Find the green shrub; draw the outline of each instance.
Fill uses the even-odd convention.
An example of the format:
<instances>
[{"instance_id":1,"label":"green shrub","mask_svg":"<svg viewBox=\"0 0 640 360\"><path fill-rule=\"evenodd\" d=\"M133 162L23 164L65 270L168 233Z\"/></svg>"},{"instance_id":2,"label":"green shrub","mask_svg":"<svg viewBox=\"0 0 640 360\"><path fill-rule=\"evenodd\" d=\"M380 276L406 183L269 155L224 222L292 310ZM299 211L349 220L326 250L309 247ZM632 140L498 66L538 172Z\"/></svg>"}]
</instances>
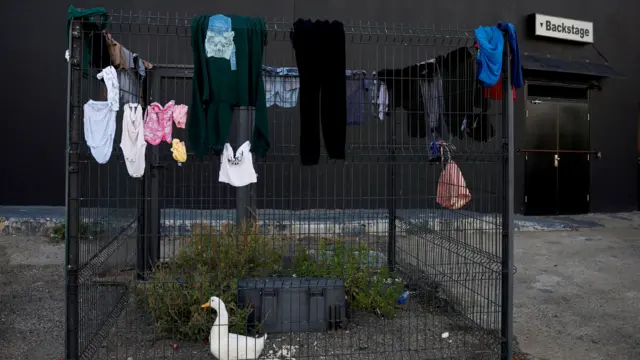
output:
<instances>
[{"instance_id":1,"label":"green shrub","mask_svg":"<svg viewBox=\"0 0 640 360\"><path fill-rule=\"evenodd\" d=\"M160 334L176 339L197 341L207 338L212 324L212 313L204 310L199 307L212 296L218 296L225 302L229 317L230 332L243 334L246 327L246 319L251 310L239 308L236 304L237 281L245 277L255 277L266 276L278 270L282 261L282 254L273 244L273 238L260 235L256 226L245 224L239 229L226 224L220 232L209 227L200 225L192 229L192 235L187 243L180 249L176 259L170 263L157 266L150 281L138 293L155 321L157 330Z\"/></svg>"},{"instance_id":2,"label":"green shrub","mask_svg":"<svg viewBox=\"0 0 640 360\"><path fill-rule=\"evenodd\" d=\"M64 223L60 223L55 225L51 230L50 238L57 243L61 243L65 241L66 229ZM78 236L82 237L86 237L90 232L90 228L89 224L85 222L81 222L79 228L79 232Z\"/></svg>"},{"instance_id":3,"label":"green shrub","mask_svg":"<svg viewBox=\"0 0 640 360\"><path fill-rule=\"evenodd\" d=\"M312 254L303 249L299 250L294 263L296 276L306 277L338 278L345 282L346 295L350 302L352 309L380 313L386 317L393 317L396 310L396 303L405 288L403 282L395 279L385 265L378 269L370 261L369 253L370 249L363 244L357 245L346 245L344 241L330 241L336 244L329 250L327 239L322 239L320 249Z\"/></svg>"},{"instance_id":4,"label":"green shrub","mask_svg":"<svg viewBox=\"0 0 640 360\"><path fill-rule=\"evenodd\" d=\"M385 266L380 269L372 268L369 263L369 249L363 245L347 245L339 239L330 239L335 245L329 250L326 239L321 242L320 251L312 254L300 247L287 271L283 270L283 256L291 244L287 238L260 234L258 226L244 223L239 229L227 223L219 230L203 225L195 226L174 260L156 267L152 276L146 285L139 285L137 293L138 299L152 316L159 334L178 340L198 341L207 338L213 322L211 312L203 310L199 306L215 294L225 302L229 316L229 326L232 333L244 334L251 309L237 307L237 281L243 278L252 277L287 276L338 278L345 282L346 290L352 309L379 313L391 318L395 311L395 305L403 290L403 283L389 280L393 278Z\"/></svg>"}]
</instances>

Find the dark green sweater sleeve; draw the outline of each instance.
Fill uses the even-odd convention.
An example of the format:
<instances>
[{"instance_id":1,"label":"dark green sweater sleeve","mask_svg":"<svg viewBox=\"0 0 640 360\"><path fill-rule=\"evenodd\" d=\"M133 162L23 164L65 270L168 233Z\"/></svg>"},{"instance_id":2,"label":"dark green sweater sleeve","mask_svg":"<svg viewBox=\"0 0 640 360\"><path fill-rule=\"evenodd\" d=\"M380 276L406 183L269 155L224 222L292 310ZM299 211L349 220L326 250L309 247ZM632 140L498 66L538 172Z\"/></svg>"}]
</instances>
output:
<instances>
[{"instance_id":1,"label":"dark green sweater sleeve","mask_svg":"<svg viewBox=\"0 0 640 360\"><path fill-rule=\"evenodd\" d=\"M206 132L206 120L204 108L204 104L209 101L208 76L206 65L206 59L204 59L202 44L204 40L203 22L207 20L208 16L198 16L192 20L191 29L191 42L193 53L193 60L194 66L192 82L192 97L189 118L187 122L187 129L190 149L198 156L203 156L207 149Z\"/></svg>"}]
</instances>

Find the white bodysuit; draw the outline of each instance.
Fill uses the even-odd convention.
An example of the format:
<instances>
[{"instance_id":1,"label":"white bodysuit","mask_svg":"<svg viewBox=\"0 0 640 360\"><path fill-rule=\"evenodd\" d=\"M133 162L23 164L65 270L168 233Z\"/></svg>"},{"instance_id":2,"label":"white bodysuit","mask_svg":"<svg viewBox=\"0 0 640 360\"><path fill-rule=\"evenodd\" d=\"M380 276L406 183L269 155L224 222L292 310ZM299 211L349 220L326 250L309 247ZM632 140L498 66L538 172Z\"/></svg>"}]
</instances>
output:
<instances>
[{"instance_id":1,"label":"white bodysuit","mask_svg":"<svg viewBox=\"0 0 640 360\"><path fill-rule=\"evenodd\" d=\"M254 169L252 155L250 152L251 143L247 141L238 148L235 154L230 144L225 144L221 158L221 163L219 177L219 181L229 184L236 187L241 187L257 182L257 175Z\"/></svg>"},{"instance_id":2,"label":"white bodysuit","mask_svg":"<svg viewBox=\"0 0 640 360\"><path fill-rule=\"evenodd\" d=\"M123 153L126 166L130 176L137 178L143 176L145 169L145 152L147 144L144 138L143 112L140 104L132 103L124 105L124 110L122 132L122 136L120 144Z\"/></svg>"},{"instance_id":3,"label":"white bodysuit","mask_svg":"<svg viewBox=\"0 0 640 360\"><path fill-rule=\"evenodd\" d=\"M119 85L116 71L111 65L101 71L97 76L98 79L103 79L107 88L107 101L101 101L89 100L84 106L84 130L85 140L90 149L91 153L98 163L105 164L111 156L116 129L116 124L115 122L116 114L119 109Z\"/></svg>"}]
</instances>

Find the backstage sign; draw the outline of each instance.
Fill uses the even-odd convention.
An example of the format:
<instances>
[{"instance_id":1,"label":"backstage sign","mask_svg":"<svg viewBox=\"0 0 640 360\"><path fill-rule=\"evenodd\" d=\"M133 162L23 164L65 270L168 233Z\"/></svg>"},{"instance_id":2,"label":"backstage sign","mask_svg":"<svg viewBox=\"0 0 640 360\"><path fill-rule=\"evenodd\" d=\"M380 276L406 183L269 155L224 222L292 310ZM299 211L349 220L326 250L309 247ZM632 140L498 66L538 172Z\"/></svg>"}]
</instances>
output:
<instances>
[{"instance_id":1,"label":"backstage sign","mask_svg":"<svg viewBox=\"0 0 640 360\"><path fill-rule=\"evenodd\" d=\"M593 43L593 22L582 21L539 14L534 14L535 34L537 36L548 37L571 41L587 43Z\"/></svg>"}]
</instances>

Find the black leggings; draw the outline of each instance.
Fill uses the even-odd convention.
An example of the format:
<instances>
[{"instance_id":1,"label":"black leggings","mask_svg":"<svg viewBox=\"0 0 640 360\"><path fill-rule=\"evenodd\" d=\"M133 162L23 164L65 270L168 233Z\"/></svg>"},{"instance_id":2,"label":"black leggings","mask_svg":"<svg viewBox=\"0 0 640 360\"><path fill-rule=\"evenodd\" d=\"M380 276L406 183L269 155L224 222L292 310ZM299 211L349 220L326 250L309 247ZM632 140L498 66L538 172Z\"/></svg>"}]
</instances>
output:
<instances>
[{"instance_id":1,"label":"black leggings","mask_svg":"<svg viewBox=\"0 0 640 360\"><path fill-rule=\"evenodd\" d=\"M299 19L294 24L292 36L292 41L300 78L300 149L301 161L302 165L317 165L320 157L320 127L321 125L324 142L329 158L345 160L345 149L347 121L346 96L346 67L345 32L342 22L312 21Z\"/></svg>"}]
</instances>

